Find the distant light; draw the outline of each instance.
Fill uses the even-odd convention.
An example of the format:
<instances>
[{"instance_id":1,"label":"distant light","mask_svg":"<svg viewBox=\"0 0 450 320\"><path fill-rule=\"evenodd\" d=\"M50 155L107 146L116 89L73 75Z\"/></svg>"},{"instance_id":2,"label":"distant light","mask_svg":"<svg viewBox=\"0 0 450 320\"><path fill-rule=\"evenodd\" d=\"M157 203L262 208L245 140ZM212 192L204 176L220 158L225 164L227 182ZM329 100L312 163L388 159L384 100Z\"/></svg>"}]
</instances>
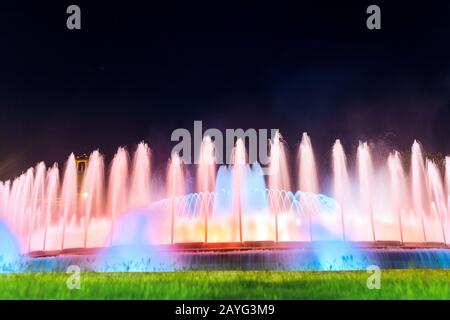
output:
<instances>
[{"instance_id":1,"label":"distant light","mask_svg":"<svg viewBox=\"0 0 450 320\"><path fill-rule=\"evenodd\" d=\"M89 195L87 192L83 192L82 194L82 198L86 199Z\"/></svg>"}]
</instances>

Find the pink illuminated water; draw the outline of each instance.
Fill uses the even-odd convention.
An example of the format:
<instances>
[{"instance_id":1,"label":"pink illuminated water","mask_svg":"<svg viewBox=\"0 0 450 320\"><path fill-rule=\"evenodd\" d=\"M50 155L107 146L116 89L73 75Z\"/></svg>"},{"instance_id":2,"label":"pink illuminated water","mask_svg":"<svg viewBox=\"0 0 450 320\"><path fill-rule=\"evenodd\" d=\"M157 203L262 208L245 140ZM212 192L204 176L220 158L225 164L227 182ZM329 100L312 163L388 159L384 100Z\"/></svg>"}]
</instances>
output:
<instances>
[{"instance_id":1,"label":"pink illuminated water","mask_svg":"<svg viewBox=\"0 0 450 320\"><path fill-rule=\"evenodd\" d=\"M365 214L364 219L362 214L358 214L359 221L355 219L352 221L360 222L365 221L356 226L360 230L362 230L364 225L370 226L370 230L365 231L371 234L371 240L375 241L376 237L374 215L375 206L374 202L375 192L373 189L375 185L373 167L370 151L367 143L361 143L360 141L357 151L357 170L359 190L359 211ZM355 225L352 229L356 229Z\"/></svg>"},{"instance_id":2,"label":"pink illuminated water","mask_svg":"<svg viewBox=\"0 0 450 320\"><path fill-rule=\"evenodd\" d=\"M210 195L214 191L216 182L216 164L214 144L209 136L206 136L203 140L201 145L199 163L197 169L197 173L196 177L197 181L196 186L199 198L199 204L200 220L203 216L204 224L204 242L208 242L208 218L209 220L212 212L212 203Z\"/></svg>"},{"instance_id":3,"label":"pink illuminated water","mask_svg":"<svg viewBox=\"0 0 450 320\"><path fill-rule=\"evenodd\" d=\"M177 237L178 237L182 231L178 232L178 227L180 223L183 224L183 221L176 218L177 213L184 211L180 203L179 198L185 194L185 181L183 169L183 163L181 159L178 154L174 153L169 161L167 173L167 193L169 204L166 216L170 216L171 226L171 239L170 244L177 242ZM185 217L180 217L182 219Z\"/></svg>"},{"instance_id":4,"label":"pink illuminated water","mask_svg":"<svg viewBox=\"0 0 450 320\"><path fill-rule=\"evenodd\" d=\"M109 218L111 222L110 232L114 232L114 223L120 216L120 215L128 210L129 202L129 196L128 192L129 188L129 156L127 152L124 148L119 148L112 161L108 183L109 187L107 197L107 208L106 212L110 214ZM110 240L114 245L114 237Z\"/></svg>"},{"instance_id":5,"label":"pink illuminated water","mask_svg":"<svg viewBox=\"0 0 450 320\"><path fill-rule=\"evenodd\" d=\"M214 142L207 136L203 140L200 149L199 163L192 170L195 174L193 187L189 187L190 169L178 154L172 154L168 162L164 188L151 181L151 150L142 142L133 153L132 162L126 149L120 147L107 168L102 155L96 150L90 155L87 169L80 175L77 168L75 155L70 155L62 172L56 164L48 168L42 162L12 181L0 182L0 215L19 238L22 252L39 251L58 251L62 249L99 247L122 244L120 232L133 232L133 228L117 228L118 221L124 217L138 213L150 217L148 224L142 227L148 244L241 242L250 241L313 241L334 239L352 241L397 241L403 243L449 243L450 235L449 215L450 157L445 158L445 168L424 157L421 145L414 140L407 166L400 152L393 150L385 160L376 163L369 144L360 141L354 158L347 155L340 140L336 140L331 151L330 187L319 184L319 174L310 137L305 132L301 139L295 168L289 168L290 158L286 145L278 131L270 142L270 164L264 171L258 163L249 163L244 140L238 139L232 153L232 164L219 167L216 163ZM158 198L151 190L164 189L165 196Z\"/></svg>"},{"instance_id":6,"label":"pink illuminated water","mask_svg":"<svg viewBox=\"0 0 450 320\"><path fill-rule=\"evenodd\" d=\"M150 194L150 174L151 168L150 161L150 150L147 144L141 142L138 146L133 159L133 163L131 177L130 194L129 192L130 204L133 207L144 207L148 205L151 199Z\"/></svg>"},{"instance_id":7,"label":"pink illuminated water","mask_svg":"<svg viewBox=\"0 0 450 320\"><path fill-rule=\"evenodd\" d=\"M300 143L299 154L299 179L298 177L299 185L299 190L306 192L315 193L319 192L317 172L311 141L307 133L303 133L302 138Z\"/></svg>"},{"instance_id":8,"label":"pink illuminated water","mask_svg":"<svg viewBox=\"0 0 450 320\"><path fill-rule=\"evenodd\" d=\"M345 240L346 209L351 207L351 193L349 177L347 169L347 162L345 153L343 148L339 139L337 139L332 149L332 159L333 177L334 175L333 184L333 195L340 205L339 210L341 222L342 230L342 239Z\"/></svg>"},{"instance_id":9,"label":"pink illuminated water","mask_svg":"<svg viewBox=\"0 0 450 320\"><path fill-rule=\"evenodd\" d=\"M291 190L291 185L290 172L288 166L288 155L286 146L279 132L276 132L275 136L270 145L270 163L269 167L268 178L270 211L273 213L275 221L275 230L280 231L280 226L282 226L281 232L276 232L276 241L289 239L289 233L296 233L289 230L289 226L293 225L292 221L288 220L296 220L294 216L286 214L286 211L283 207L283 199L279 194L279 190ZM279 236L282 235L286 235L287 237Z\"/></svg>"}]
</instances>

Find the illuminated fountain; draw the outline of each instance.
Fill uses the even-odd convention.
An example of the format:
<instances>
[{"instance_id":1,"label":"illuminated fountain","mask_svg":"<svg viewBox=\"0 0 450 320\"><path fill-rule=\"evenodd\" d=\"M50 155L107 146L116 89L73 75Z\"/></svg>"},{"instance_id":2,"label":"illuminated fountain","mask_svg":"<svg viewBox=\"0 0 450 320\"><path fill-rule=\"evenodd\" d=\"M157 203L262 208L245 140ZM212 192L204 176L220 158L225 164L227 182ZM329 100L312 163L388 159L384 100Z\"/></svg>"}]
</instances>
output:
<instances>
[{"instance_id":1,"label":"illuminated fountain","mask_svg":"<svg viewBox=\"0 0 450 320\"><path fill-rule=\"evenodd\" d=\"M203 139L198 163L195 168L195 189L188 190L186 181L190 166L186 165L178 154L172 154L167 167L164 197L158 199L152 189L162 189L151 180L151 151L145 143L139 144L131 161L126 149L120 147L107 170L103 157L97 150L90 155L87 167L80 180L75 155L70 155L62 175L56 164L48 168L42 162L12 181L0 182L0 217L18 238L21 253L57 254L92 248L127 245L126 233L133 233L117 223L126 217L140 214L149 218L140 237L144 237L146 245L165 246L182 245L186 248L257 247L280 247L300 245L327 240L334 240L395 246L443 246L450 243L449 207L450 157L445 159L445 175L436 163L424 158L419 142L413 141L409 172L405 170L400 153L392 151L383 163L374 163L369 144L361 142L358 147L354 167L350 166L342 144L338 139L332 147L332 181L330 191L321 186L311 140L305 132L301 138L295 170L289 169L289 155L281 135L277 132L270 144L270 165L264 169L257 163L248 163L244 141L238 139L233 150L231 165L217 166L214 143L209 136ZM292 172L298 172L296 181ZM132 219L136 225L141 220Z\"/></svg>"}]
</instances>

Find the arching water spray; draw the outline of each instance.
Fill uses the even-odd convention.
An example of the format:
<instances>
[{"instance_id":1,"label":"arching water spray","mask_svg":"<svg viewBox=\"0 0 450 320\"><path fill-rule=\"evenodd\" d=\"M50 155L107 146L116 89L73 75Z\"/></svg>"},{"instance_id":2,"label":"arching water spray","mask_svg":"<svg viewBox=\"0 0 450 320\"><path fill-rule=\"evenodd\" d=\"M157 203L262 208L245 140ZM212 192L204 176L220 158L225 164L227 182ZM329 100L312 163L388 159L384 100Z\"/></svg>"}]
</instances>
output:
<instances>
[{"instance_id":1,"label":"arching water spray","mask_svg":"<svg viewBox=\"0 0 450 320\"><path fill-rule=\"evenodd\" d=\"M61 246L61 250L64 250L66 245L66 231L69 223L76 222L77 218L77 213L78 205L77 198L78 200L77 179L77 171L75 158L74 154L71 154L66 164L61 194L61 199L63 207L62 229Z\"/></svg>"},{"instance_id":2,"label":"arching water spray","mask_svg":"<svg viewBox=\"0 0 450 320\"><path fill-rule=\"evenodd\" d=\"M181 157L177 153L173 153L169 161L166 184L167 186L167 193L170 203L171 229L171 244L174 244L175 234L175 223L178 197L179 197L185 194L185 190L184 188L185 184L184 180L183 163Z\"/></svg>"},{"instance_id":3,"label":"arching water spray","mask_svg":"<svg viewBox=\"0 0 450 320\"><path fill-rule=\"evenodd\" d=\"M413 203L414 215L420 217L423 234L423 241L426 242L427 240L427 235L425 225L425 213L427 210L426 198L428 197L426 187L426 181L424 163L421 147L415 139L411 151L411 182Z\"/></svg>"},{"instance_id":4,"label":"arching water spray","mask_svg":"<svg viewBox=\"0 0 450 320\"><path fill-rule=\"evenodd\" d=\"M138 146L133 159L133 165L131 177L131 184L129 198L130 196L130 204L132 208L136 208L145 207L149 205L151 199L150 194L150 183L151 163L150 156L151 158L151 153L150 149L147 144L141 142Z\"/></svg>"},{"instance_id":5,"label":"arching water spray","mask_svg":"<svg viewBox=\"0 0 450 320\"><path fill-rule=\"evenodd\" d=\"M233 181L232 185L233 199L233 203L232 207L234 212L238 214L239 232L239 236L240 242L243 242L242 213L242 200L241 202L242 192L241 187L244 182L244 178L246 167L246 154L244 142L240 139L238 139L235 146L233 150L232 158L233 168L233 175L232 173Z\"/></svg>"},{"instance_id":6,"label":"arching water spray","mask_svg":"<svg viewBox=\"0 0 450 320\"><path fill-rule=\"evenodd\" d=\"M270 160L268 180L271 209L275 216L275 228L276 242L280 241L278 231L279 230L278 223L279 216L282 211L282 205L283 199L276 194L281 191L287 191L291 190L291 185L288 164L287 149L280 133L277 131L270 145Z\"/></svg>"},{"instance_id":7,"label":"arching water spray","mask_svg":"<svg viewBox=\"0 0 450 320\"><path fill-rule=\"evenodd\" d=\"M129 187L129 157L127 151L123 148L119 148L112 161L109 178L109 184L107 199L107 212L109 213L111 221L111 238L110 240L112 245L114 242L113 236L114 232L114 222L129 209L129 197L128 193Z\"/></svg>"},{"instance_id":8,"label":"arching water spray","mask_svg":"<svg viewBox=\"0 0 450 320\"><path fill-rule=\"evenodd\" d=\"M404 241L403 229L402 214L406 209L404 205L407 200L407 195L405 191L406 183L405 173L402 165L399 152L395 151L395 152L389 154L388 159L388 165L390 180L390 192L392 204L392 209L397 216L398 216L400 240L402 244Z\"/></svg>"},{"instance_id":9,"label":"arching water spray","mask_svg":"<svg viewBox=\"0 0 450 320\"><path fill-rule=\"evenodd\" d=\"M373 186L373 166L370 151L367 142L361 143L360 141L357 151L358 178L359 180L360 204L361 211L369 214L372 233L372 237L373 241L376 241L375 226L372 198Z\"/></svg>"},{"instance_id":10,"label":"arching water spray","mask_svg":"<svg viewBox=\"0 0 450 320\"><path fill-rule=\"evenodd\" d=\"M338 202L340 206L340 210L342 231L342 236L343 240L346 240L345 231L345 219L344 212L348 207L349 201L348 197L350 193L350 184L347 169L346 157L343 148L339 139L337 139L334 144L332 150L332 162L334 179L333 182L334 196Z\"/></svg>"},{"instance_id":11,"label":"arching water spray","mask_svg":"<svg viewBox=\"0 0 450 320\"><path fill-rule=\"evenodd\" d=\"M214 144L209 136L206 136L203 140L200 148L200 152L199 163L197 169L197 190L200 196L200 206L201 214L204 218L204 223L205 243L208 242L208 219L211 214L211 209L212 207L209 200L210 200L209 194L213 192L215 188L216 181L216 168L215 151Z\"/></svg>"},{"instance_id":12,"label":"arching water spray","mask_svg":"<svg viewBox=\"0 0 450 320\"><path fill-rule=\"evenodd\" d=\"M91 222L102 222L105 215L104 206L104 164L103 157L98 151L94 151L89 158L89 163L82 182L81 191L81 207L80 207L82 219L84 220L84 247L88 247L88 241L89 227L91 226ZM98 226L96 238L106 236L104 233L104 228ZM98 229L103 229L102 232Z\"/></svg>"}]
</instances>

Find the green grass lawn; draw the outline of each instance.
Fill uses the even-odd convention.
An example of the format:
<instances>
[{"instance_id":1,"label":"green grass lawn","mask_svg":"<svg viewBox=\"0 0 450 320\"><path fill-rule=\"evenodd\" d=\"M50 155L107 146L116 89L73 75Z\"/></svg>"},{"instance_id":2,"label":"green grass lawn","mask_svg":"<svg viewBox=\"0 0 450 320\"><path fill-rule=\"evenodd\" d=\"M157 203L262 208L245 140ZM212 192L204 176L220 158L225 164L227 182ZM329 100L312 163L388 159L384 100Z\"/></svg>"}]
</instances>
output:
<instances>
[{"instance_id":1,"label":"green grass lawn","mask_svg":"<svg viewBox=\"0 0 450 320\"><path fill-rule=\"evenodd\" d=\"M204 271L157 273L81 273L81 288L77 290L68 290L66 284L69 275L64 273L48 273L4 274L0 275L0 299L450 299L450 270L384 270L381 275L381 290L369 290L366 285L368 274L364 271L340 272L301 272L279 271Z\"/></svg>"}]
</instances>

